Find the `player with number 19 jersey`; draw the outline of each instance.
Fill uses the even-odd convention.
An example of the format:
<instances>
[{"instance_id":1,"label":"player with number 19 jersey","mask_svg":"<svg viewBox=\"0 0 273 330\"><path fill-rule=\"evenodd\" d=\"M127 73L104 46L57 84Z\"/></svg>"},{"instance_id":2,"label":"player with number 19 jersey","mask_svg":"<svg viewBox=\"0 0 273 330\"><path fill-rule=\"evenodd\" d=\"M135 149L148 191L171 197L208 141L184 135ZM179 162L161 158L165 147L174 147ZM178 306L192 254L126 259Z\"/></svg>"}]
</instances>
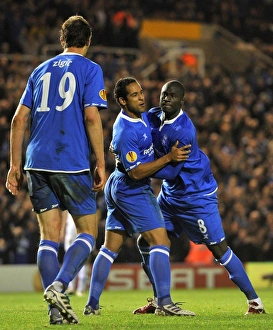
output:
<instances>
[{"instance_id":1,"label":"player with number 19 jersey","mask_svg":"<svg viewBox=\"0 0 273 330\"><path fill-rule=\"evenodd\" d=\"M102 70L100 66L96 63L79 54L66 52L59 55L43 63L35 69L29 78L26 88L21 98L20 103L31 109L31 114L32 128L26 154L25 170L36 170L52 172L57 172L76 173L90 170L89 148L90 147L85 129L83 107L96 106L99 110L107 108L107 103Z\"/></svg>"}]
</instances>

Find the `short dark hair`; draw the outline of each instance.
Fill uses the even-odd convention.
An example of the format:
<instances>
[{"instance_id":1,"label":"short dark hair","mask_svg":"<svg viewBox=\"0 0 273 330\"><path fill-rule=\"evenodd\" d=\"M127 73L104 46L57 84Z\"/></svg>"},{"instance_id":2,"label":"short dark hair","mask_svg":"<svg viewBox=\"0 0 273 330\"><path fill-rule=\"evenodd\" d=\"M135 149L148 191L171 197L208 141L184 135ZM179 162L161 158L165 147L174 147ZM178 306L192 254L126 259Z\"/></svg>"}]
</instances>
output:
<instances>
[{"instance_id":1,"label":"short dark hair","mask_svg":"<svg viewBox=\"0 0 273 330\"><path fill-rule=\"evenodd\" d=\"M92 35L92 29L87 21L82 16L76 15L68 18L62 25L60 32L60 38L62 45L65 50L65 48L74 47L81 48L87 45L88 45L89 40Z\"/></svg>"},{"instance_id":2,"label":"short dark hair","mask_svg":"<svg viewBox=\"0 0 273 330\"><path fill-rule=\"evenodd\" d=\"M138 81L133 77L124 77L126 78L122 78L117 81L114 90L114 97L117 103L120 104L119 102L119 98L121 97L125 99L126 99L128 92L126 87L132 83L138 83Z\"/></svg>"},{"instance_id":3,"label":"short dark hair","mask_svg":"<svg viewBox=\"0 0 273 330\"><path fill-rule=\"evenodd\" d=\"M168 81L164 86L166 85L169 86L175 86L180 95L182 101L185 101L185 89L184 85L179 81L177 80L170 80L172 81Z\"/></svg>"}]
</instances>

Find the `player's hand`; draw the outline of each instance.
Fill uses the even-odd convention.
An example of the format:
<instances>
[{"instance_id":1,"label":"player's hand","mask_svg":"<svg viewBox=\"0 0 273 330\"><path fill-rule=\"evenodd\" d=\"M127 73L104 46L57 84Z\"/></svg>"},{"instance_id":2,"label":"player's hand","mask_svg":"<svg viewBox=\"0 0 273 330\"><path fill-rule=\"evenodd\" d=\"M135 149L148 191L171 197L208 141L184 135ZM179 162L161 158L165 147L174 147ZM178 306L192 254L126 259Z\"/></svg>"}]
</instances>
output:
<instances>
[{"instance_id":1,"label":"player's hand","mask_svg":"<svg viewBox=\"0 0 273 330\"><path fill-rule=\"evenodd\" d=\"M93 174L93 186L92 191L97 192L103 190L105 184L106 178L105 174L105 170L104 168L96 167Z\"/></svg>"},{"instance_id":2,"label":"player's hand","mask_svg":"<svg viewBox=\"0 0 273 330\"><path fill-rule=\"evenodd\" d=\"M7 175L6 183L6 187L11 194L13 195L17 195L22 186L24 178L23 174L22 169L14 169L10 168Z\"/></svg>"},{"instance_id":3,"label":"player's hand","mask_svg":"<svg viewBox=\"0 0 273 330\"><path fill-rule=\"evenodd\" d=\"M126 171L121 161L116 161L116 166L119 171L123 173L126 173Z\"/></svg>"},{"instance_id":4,"label":"player's hand","mask_svg":"<svg viewBox=\"0 0 273 330\"><path fill-rule=\"evenodd\" d=\"M179 141L175 141L177 142L172 146L170 153L171 161L178 162L187 160L189 158L189 154L191 151L190 147L192 146L190 145L183 146L179 148L178 147Z\"/></svg>"}]
</instances>

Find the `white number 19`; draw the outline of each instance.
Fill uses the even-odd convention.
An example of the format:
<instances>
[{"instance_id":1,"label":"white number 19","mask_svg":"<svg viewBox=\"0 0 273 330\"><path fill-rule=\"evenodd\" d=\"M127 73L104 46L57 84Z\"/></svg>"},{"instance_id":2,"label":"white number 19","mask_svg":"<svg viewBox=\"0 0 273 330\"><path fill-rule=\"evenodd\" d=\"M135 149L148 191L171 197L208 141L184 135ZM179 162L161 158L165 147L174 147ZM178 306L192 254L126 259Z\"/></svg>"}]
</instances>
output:
<instances>
[{"instance_id":1,"label":"white number 19","mask_svg":"<svg viewBox=\"0 0 273 330\"><path fill-rule=\"evenodd\" d=\"M65 73L60 81L58 90L59 92L60 97L64 100L62 104L56 106L56 110L59 111L63 111L69 106L73 99L76 87L76 81L74 75L70 72L66 72L68 73ZM47 72L41 79L43 82L42 96L40 108L39 106L36 110L42 112L49 111L51 110L48 106L48 100L50 84L51 74L50 72ZM67 79L69 80L68 89L69 90L65 90L65 86L66 80Z\"/></svg>"}]
</instances>

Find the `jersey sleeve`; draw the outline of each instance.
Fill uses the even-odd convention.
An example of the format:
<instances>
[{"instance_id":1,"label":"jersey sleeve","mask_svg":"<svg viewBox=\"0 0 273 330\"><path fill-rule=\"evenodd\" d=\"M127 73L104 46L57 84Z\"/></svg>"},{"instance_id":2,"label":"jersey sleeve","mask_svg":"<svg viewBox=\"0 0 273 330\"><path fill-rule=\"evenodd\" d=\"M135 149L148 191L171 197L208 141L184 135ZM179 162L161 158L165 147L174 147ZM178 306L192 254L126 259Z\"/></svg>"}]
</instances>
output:
<instances>
[{"instance_id":1,"label":"jersey sleeve","mask_svg":"<svg viewBox=\"0 0 273 330\"><path fill-rule=\"evenodd\" d=\"M19 103L24 105L31 109L33 104L33 90L32 86L31 77L29 77L29 78L24 91L19 102Z\"/></svg>"},{"instance_id":2,"label":"jersey sleeve","mask_svg":"<svg viewBox=\"0 0 273 330\"><path fill-rule=\"evenodd\" d=\"M183 162L176 163L172 163L167 165L163 168L152 175L153 178L171 180L173 180L178 176L182 169L184 164L184 160Z\"/></svg>"},{"instance_id":3,"label":"jersey sleeve","mask_svg":"<svg viewBox=\"0 0 273 330\"><path fill-rule=\"evenodd\" d=\"M126 171L129 171L136 167L141 163L140 159L141 159L140 151L138 147L138 137L136 133L131 131L129 135L127 131L120 144L120 159Z\"/></svg>"},{"instance_id":4,"label":"jersey sleeve","mask_svg":"<svg viewBox=\"0 0 273 330\"><path fill-rule=\"evenodd\" d=\"M87 74L88 76L86 82L85 90L84 95L84 107L93 106L95 106L99 108L99 109L103 109L107 108L107 100L105 87L104 83L103 74L101 67L97 64L93 62L90 63L94 64L89 66L89 70Z\"/></svg>"}]
</instances>

